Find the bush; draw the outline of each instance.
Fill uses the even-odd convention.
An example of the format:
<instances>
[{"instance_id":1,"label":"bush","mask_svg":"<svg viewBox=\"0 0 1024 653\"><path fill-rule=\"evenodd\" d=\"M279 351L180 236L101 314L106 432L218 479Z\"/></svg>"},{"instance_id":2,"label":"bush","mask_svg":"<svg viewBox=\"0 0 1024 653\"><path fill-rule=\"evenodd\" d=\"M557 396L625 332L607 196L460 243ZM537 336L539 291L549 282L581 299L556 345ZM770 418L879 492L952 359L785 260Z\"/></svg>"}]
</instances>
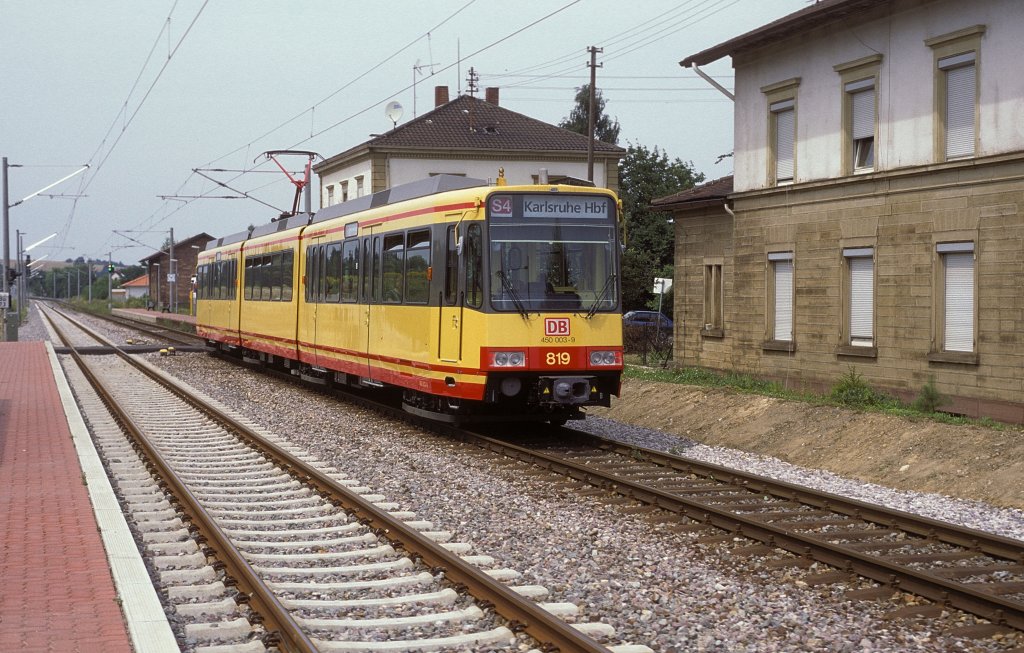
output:
<instances>
[{"instance_id":1,"label":"bush","mask_svg":"<svg viewBox=\"0 0 1024 653\"><path fill-rule=\"evenodd\" d=\"M913 408L923 413L934 413L947 400L939 392L935 385L934 375L931 375L928 380L921 389L920 393L913 403Z\"/></svg>"},{"instance_id":2,"label":"bush","mask_svg":"<svg viewBox=\"0 0 1024 653\"><path fill-rule=\"evenodd\" d=\"M837 383L831 390L829 397L832 401L845 406L854 407L891 407L897 403L895 399L885 393L873 389L865 382L862 376L851 367L848 373L842 376Z\"/></svg>"}]
</instances>

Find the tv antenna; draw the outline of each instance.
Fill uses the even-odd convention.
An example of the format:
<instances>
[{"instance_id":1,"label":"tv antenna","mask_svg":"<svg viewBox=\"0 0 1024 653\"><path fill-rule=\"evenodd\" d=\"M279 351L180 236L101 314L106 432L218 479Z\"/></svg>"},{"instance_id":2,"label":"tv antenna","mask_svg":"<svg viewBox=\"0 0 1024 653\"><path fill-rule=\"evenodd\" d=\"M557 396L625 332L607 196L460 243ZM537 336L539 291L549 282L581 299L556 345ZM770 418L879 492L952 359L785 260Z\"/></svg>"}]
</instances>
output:
<instances>
[{"instance_id":1,"label":"tv antenna","mask_svg":"<svg viewBox=\"0 0 1024 653\"><path fill-rule=\"evenodd\" d=\"M401 104L397 101L390 101L385 108L385 115L393 124L393 128L397 127L397 121L402 117L404 110Z\"/></svg>"},{"instance_id":2,"label":"tv antenna","mask_svg":"<svg viewBox=\"0 0 1024 653\"><path fill-rule=\"evenodd\" d=\"M435 63L421 64L418 58L413 66L413 88L414 104L413 111L414 119L417 115L417 96L416 91L417 79L417 75L422 75L424 69L430 67L430 75L433 76Z\"/></svg>"}]
</instances>

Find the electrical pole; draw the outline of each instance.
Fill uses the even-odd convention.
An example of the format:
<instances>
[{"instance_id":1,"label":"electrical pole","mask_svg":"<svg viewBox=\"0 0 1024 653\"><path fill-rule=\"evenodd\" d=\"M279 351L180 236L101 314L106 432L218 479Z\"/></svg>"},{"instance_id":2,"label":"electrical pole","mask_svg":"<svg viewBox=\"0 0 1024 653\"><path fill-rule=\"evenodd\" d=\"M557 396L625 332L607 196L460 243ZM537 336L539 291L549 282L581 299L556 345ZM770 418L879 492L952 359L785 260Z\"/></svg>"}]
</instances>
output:
<instances>
[{"instance_id":1,"label":"electrical pole","mask_svg":"<svg viewBox=\"0 0 1024 653\"><path fill-rule=\"evenodd\" d=\"M603 52L603 48L599 48L592 46L587 49L590 54L590 61L588 65L590 69L590 85L588 119L588 143L587 166L587 177L589 181L593 182L594 178L594 142L595 120L596 90L596 69L604 64L597 64L596 59L596 55Z\"/></svg>"},{"instance_id":2,"label":"electrical pole","mask_svg":"<svg viewBox=\"0 0 1024 653\"><path fill-rule=\"evenodd\" d=\"M174 255L174 237L173 228L170 228L170 234L169 257L169 268L170 272L168 276L170 297L169 300L171 313L176 313L177 304L176 299L176 269Z\"/></svg>"},{"instance_id":3,"label":"electrical pole","mask_svg":"<svg viewBox=\"0 0 1024 653\"><path fill-rule=\"evenodd\" d=\"M9 293L8 278L9 244L9 207L8 170L8 157L2 157L2 165L0 169L0 203L2 203L3 259L2 264L2 292ZM0 324L2 331L0 335L0 340L7 341L7 322L9 309L1 308Z\"/></svg>"},{"instance_id":4,"label":"electrical pole","mask_svg":"<svg viewBox=\"0 0 1024 653\"><path fill-rule=\"evenodd\" d=\"M108 312L112 311L112 271L111 273L112 265L112 252L108 252L108 264L107 268L108 274L107 273L108 281Z\"/></svg>"}]
</instances>

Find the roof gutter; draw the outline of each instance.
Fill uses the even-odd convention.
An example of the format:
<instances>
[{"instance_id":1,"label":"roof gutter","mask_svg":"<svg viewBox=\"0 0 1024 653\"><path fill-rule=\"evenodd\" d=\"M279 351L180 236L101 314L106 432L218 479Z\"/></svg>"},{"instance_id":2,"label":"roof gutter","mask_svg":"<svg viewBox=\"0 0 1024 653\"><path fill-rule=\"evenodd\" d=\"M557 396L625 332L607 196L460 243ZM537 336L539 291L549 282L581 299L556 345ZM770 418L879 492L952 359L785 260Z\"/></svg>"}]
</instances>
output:
<instances>
[{"instance_id":1,"label":"roof gutter","mask_svg":"<svg viewBox=\"0 0 1024 653\"><path fill-rule=\"evenodd\" d=\"M695 73L723 94L728 97L731 101L735 102L735 95L701 70L696 63L689 59L680 62L680 65L692 68Z\"/></svg>"}]
</instances>

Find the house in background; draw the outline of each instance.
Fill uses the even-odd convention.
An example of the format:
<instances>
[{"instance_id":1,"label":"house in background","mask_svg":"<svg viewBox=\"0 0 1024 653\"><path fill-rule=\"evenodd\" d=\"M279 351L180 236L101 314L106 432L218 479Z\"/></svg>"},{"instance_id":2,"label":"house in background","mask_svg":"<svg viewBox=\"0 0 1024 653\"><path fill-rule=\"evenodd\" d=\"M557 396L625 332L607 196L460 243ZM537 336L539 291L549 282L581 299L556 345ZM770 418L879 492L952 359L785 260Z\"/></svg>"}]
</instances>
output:
<instances>
[{"instance_id":1,"label":"house in background","mask_svg":"<svg viewBox=\"0 0 1024 653\"><path fill-rule=\"evenodd\" d=\"M148 293L153 308L160 309L169 308L173 304L180 308L189 308L192 288L192 280L196 273L198 254L213 237L205 233L201 233L175 243L173 249L174 259L172 272L172 263L169 249L162 250L140 260L141 264L147 267ZM173 287L169 279L169 274L174 274ZM172 301L172 287L174 296Z\"/></svg>"},{"instance_id":2,"label":"house in background","mask_svg":"<svg viewBox=\"0 0 1024 653\"><path fill-rule=\"evenodd\" d=\"M118 301L123 303L131 299L148 297L149 293L149 279L148 275L142 275L122 284L117 288L111 290L113 300Z\"/></svg>"},{"instance_id":3,"label":"house in background","mask_svg":"<svg viewBox=\"0 0 1024 653\"><path fill-rule=\"evenodd\" d=\"M684 59L682 66L702 65L730 56L735 70L735 175L652 203L674 214L676 233L676 363L745 372L778 379L794 387L825 388L853 369L872 385L911 398L931 379L948 399L944 411L1024 423L1024 218L1024 77L1018 70L1024 26L1024 4L1016 0L824 0L763 27Z\"/></svg>"},{"instance_id":4,"label":"house in background","mask_svg":"<svg viewBox=\"0 0 1024 653\"><path fill-rule=\"evenodd\" d=\"M435 87L435 109L317 164L313 168L320 178L321 207L343 202L395 186L441 174L446 174L493 180L497 178L501 167L508 184L553 183L588 180L588 139L582 135L500 107L498 88L486 88L486 101L465 94L450 101L447 86ZM595 140L594 147L594 185L618 191L618 162L625 155L626 149Z\"/></svg>"}]
</instances>

